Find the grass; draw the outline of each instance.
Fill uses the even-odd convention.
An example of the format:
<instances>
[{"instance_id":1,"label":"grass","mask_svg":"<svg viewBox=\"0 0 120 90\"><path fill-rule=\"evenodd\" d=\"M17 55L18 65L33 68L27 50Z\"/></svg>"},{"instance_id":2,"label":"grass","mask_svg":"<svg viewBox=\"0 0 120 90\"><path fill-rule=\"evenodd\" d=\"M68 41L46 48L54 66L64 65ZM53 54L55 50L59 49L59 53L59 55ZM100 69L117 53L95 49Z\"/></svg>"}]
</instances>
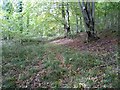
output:
<instances>
[{"instance_id":1,"label":"grass","mask_svg":"<svg viewBox=\"0 0 120 90\"><path fill-rule=\"evenodd\" d=\"M79 88L84 87L118 87L119 85L117 86L118 81L117 77L117 73L112 70L112 67L108 66L103 67L101 66L105 63L96 56L94 56L88 53L81 53L78 51L73 50L64 46L59 46L47 44L41 44L36 43L32 44L22 45L18 43L14 44L15 43L10 44L6 43L4 44L3 45L3 53L2 68L3 82L3 86L1 87L5 88L14 87L12 88L19 87L58 87L71 88L75 87ZM33 85L35 79L34 78L38 79L37 80L35 85Z\"/></svg>"}]
</instances>

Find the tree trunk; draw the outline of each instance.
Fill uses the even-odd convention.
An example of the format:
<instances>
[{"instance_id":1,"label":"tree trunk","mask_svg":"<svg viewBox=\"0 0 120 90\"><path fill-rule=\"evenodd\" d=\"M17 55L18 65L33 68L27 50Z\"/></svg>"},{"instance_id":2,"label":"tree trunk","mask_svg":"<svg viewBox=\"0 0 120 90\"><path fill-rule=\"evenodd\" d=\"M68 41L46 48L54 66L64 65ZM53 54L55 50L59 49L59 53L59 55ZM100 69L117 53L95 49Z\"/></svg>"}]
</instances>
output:
<instances>
[{"instance_id":1,"label":"tree trunk","mask_svg":"<svg viewBox=\"0 0 120 90\"><path fill-rule=\"evenodd\" d=\"M29 12L27 15L27 27L29 27Z\"/></svg>"},{"instance_id":2,"label":"tree trunk","mask_svg":"<svg viewBox=\"0 0 120 90\"><path fill-rule=\"evenodd\" d=\"M19 19L19 23L21 34L23 31L23 17L21 13Z\"/></svg>"},{"instance_id":3,"label":"tree trunk","mask_svg":"<svg viewBox=\"0 0 120 90\"><path fill-rule=\"evenodd\" d=\"M62 17L64 20L64 25L65 35L66 33L65 37L69 35L67 34L70 33L70 25L69 12L69 4L67 2L66 7L66 13L65 11L64 2L62 2Z\"/></svg>"},{"instance_id":4,"label":"tree trunk","mask_svg":"<svg viewBox=\"0 0 120 90\"><path fill-rule=\"evenodd\" d=\"M78 33L78 17L76 13L76 33Z\"/></svg>"},{"instance_id":5,"label":"tree trunk","mask_svg":"<svg viewBox=\"0 0 120 90\"><path fill-rule=\"evenodd\" d=\"M87 28L88 22L88 18L84 9L85 9L85 7L83 3L84 3L84 1L81 5L80 0L78 0L79 6L79 7L81 10L83 17L85 25L86 31L88 30L88 26Z\"/></svg>"},{"instance_id":6,"label":"tree trunk","mask_svg":"<svg viewBox=\"0 0 120 90\"><path fill-rule=\"evenodd\" d=\"M95 7L95 3L93 2L89 3L91 2L84 2L84 0L81 2L79 1L81 0L78 0L79 6L82 12L85 24L87 35L88 33L88 40L98 39L98 37L97 37L95 32L94 29L94 19Z\"/></svg>"},{"instance_id":7,"label":"tree trunk","mask_svg":"<svg viewBox=\"0 0 120 90\"><path fill-rule=\"evenodd\" d=\"M79 22L80 28L80 32L82 32L82 20L80 16L79 18Z\"/></svg>"},{"instance_id":8,"label":"tree trunk","mask_svg":"<svg viewBox=\"0 0 120 90\"><path fill-rule=\"evenodd\" d=\"M66 26L65 13L64 2L62 2L62 17L64 21L64 29L66 32Z\"/></svg>"},{"instance_id":9,"label":"tree trunk","mask_svg":"<svg viewBox=\"0 0 120 90\"><path fill-rule=\"evenodd\" d=\"M67 20L67 27L66 25L67 34L67 36L69 32L70 34L70 25L69 12L69 4L67 2L67 8L66 12Z\"/></svg>"},{"instance_id":10,"label":"tree trunk","mask_svg":"<svg viewBox=\"0 0 120 90\"><path fill-rule=\"evenodd\" d=\"M107 29L107 13L105 8L104 19L104 25L105 27L103 28ZM107 3L105 1L105 7L107 7Z\"/></svg>"}]
</instances>

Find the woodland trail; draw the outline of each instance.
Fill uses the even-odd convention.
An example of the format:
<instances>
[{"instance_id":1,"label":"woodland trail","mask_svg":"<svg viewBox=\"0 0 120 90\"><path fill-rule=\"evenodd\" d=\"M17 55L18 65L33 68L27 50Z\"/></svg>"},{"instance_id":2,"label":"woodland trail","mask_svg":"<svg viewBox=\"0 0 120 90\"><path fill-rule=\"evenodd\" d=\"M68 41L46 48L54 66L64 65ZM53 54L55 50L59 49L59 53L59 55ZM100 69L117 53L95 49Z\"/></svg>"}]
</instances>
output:
<instances>
[{"instance_id":1,"label":"woodland trail","mask_svg":"<svg viewBox=\"0 0 120 90\"><path fill-rule=\"evenodd\" d=\"M24 58L26 62L20 61L24 64L27 64L22 71L15 69L16 75L15 77L18 78L15 83L20 87L27 88L25 87L32 88L41 87L45 87L49 88L53 86L53 84L59 83L60 87L70 86L73 85L73 88L76 82L76 80L80 79L80 82L83 78L88 80L81 83L79 84L83 86L81 87L87 87L83 85L86 84L90 80L94 81L93 82L90 87L103 87L104 83L104 80L106 80L106 78L110 78L109 86L112 86L110 85L113 81L111 78L106 76L112 73L110 72L114 73L111 75L115 75L119 71L117 63L117 54L116 56L117 48L117 38L111 37L106 37L104 38L100 38L99 40L92 42L87 43L83 43L80 39L77 38L73 39L64 38L55 40L40 46L40 44L36 44L35 47L26 48L24 47L26 46L21 46L21 48L26 49L22 51L27 51L25 50L31 51L35 53L31 53L32 59L29 63L29 66L27 62L29 57L30 59L30 53L25 53L28 56ZM20 54L21 50L20 48L17 52ZM22 75L26 76L25 78L21 79ZM13 58L13 60L11 63L11 65L15 62ZM7 58L8 54L4 56ZM6 65L6 62L3 63ZM18 59L17 62L19 62ZM10 69L13 70L13 68ZM5 60L8 61L10 60Z\"/></svg>"},{"instance_id":2,"label":"woodland trail","mask_svg":"<svg viewBox=\"0 0 120 90\"><path fill-rule=\"evenodd\" d=\"M118 46L118 42L117 38L105 37L103 38L102 38L96 41L88 43L84 43L80 40L76 38L77 39L69 39L67 38L55 40L49 43L53 44L65 46L71 48L69 49L73 49L79 51L81 52L79 53L90 53L91 55L100 57L103 62L104 60L105 65L110 66L112 65L116 71L117 66L116 68L117 64L117 57L115 53L117 53L117 48L118 50L117 44Z\"/></svg>"},{"instance_id":3,"label":"woodland trail","mask_svg":"<svg viewBox=\"0 0 120 90\"><path fill-rule=\"evenodd\" d=\"M66 46L77 50L82 51L94 52L98 54L103 54L108 52L109 53L114 52L117 48L117 39L115 38L110 38L100 39L97 41L92 42L88 43L82 43L82 41L78 39L73 39L63 38L65 39L61 39L55 40L49 43L53 44Z\"/></svg>"},{"instance_id":4,"label":"woodland trail","mask_svg":"<svg viewBox=\"0 0 120 90\"><path fill-rule=\"evenodd\" d=\"M116 51L117 51L118 45L118 38L116 30L115 32L113 32L109 30L105 30L101 32L99 32L99 36L100 38L99 40L87 43L83 43L83 41L78 37L74 39L62 38L64 39L59 39L49 42L53 44L66 46L72 48L76 50L83 51L91 53L102 54L108 53L112 53Z\"/></svg>"},{"instance_id":5,"label":"woodland trail","mask_svg":"<svg viewBox=\"0 0 120 90\"><path fill-rule=\"evenodd\" d=\"M101 39L95 42L87 43L83 43L79 40L77 39L73 39L63 38L65 39L61 39L55 40L50 42L50 44L55 45L53 44L57 45L64 46L68 48L82 52L88 51L87 52L95 54L96 53L97 55L101 55L102 56L101 60L105 61L105 64L103 65L97 66L93 68L90 68L90 70L99 70L97 71L104 69L108 66L112 67L114 71L118 72L116 65L117 67L117 63L115 57L109 53L114 53L116 49L117 41L118 40L114 38L114 39L107 38L105 39ZM25 82L19 85L23 87L25 86L23 84L29 83L27 85L28 87L32 87L45 86L49 88L50 86L51 88L51 84L49 82L45 82L41 79L40 78L48 75L53 72L52 71L50 68L46 69L44 67L44 60L49 57L50 53L54 54L55 58L60 62L59 67L60 68L66 68L69 70L67 71L72 71L73 69L72 70L72 65L70 64L66 65L64 60L64 56L58 51L56 49L53 45L51 48L47 49L47 50L44 55L42 60L38 62L38 63L34 66L39 68L39 72L38 72L28 80L24 81ZM93 87L102 87L102 83L99 82L102 82L104 75L104 71L101 72L101 73L97 75L98 76L94 78L96 83ZM61 82L62 83L67 83L71 82L71 80L69 76L65 76L63 75L61 79L60 78ZM79 74L81 71L81 69L80 71L78 67L78 72L77 70L75 71L79 73L77 74L80 75L82 74ZM111 59L110 61L109 55L110 55ZM64 88L64 84L63 85Z\"/></svg>"}]
</instances>

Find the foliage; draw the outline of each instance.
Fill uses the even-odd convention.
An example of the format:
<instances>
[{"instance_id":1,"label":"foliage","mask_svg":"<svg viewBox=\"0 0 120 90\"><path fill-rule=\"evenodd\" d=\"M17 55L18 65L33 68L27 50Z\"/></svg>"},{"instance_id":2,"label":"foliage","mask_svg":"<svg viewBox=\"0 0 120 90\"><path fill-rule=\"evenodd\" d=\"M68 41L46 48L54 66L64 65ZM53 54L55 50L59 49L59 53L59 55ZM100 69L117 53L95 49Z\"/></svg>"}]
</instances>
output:
<instances>
[{"instance_id":1,"label":"foliage","mask_svg":"<svg viewBox=\"0 0 120 90\"><path fill-rule=\"evenodd\" d=\"M34 37L39 38L43 37L44 38L63 36L64 35L63 24L64 22L62 18L61 11L61 4L60 2L56 3L52 2L39 2L36 0L35 1L31 3L30 1L22 1L16 2L6 1L4 0L3 4L2 5L2 13L4 14L1 14L1 29L3 33L3 38L9 37L10 39L14 38L15 39L28 38L32 37L33 39ZM116 27L118 20L118 15L117 17L119 10L119 4L117 3L111 2L113 3L109 3L105 2L107 3L96 3L95 20L95 27L97 31L102 30L108 28L118 28ZM79 6L77 2L69 2L70 9L69 10L70 16L71 34L77 33L76 32L76 24L75 15L79 16L77 17L82 17ZM83 32L84 30L84 23L80 23L82 21L80 21L78 27L79 27L79 31L80 31L82 27ZM114 18L111 17L115 16L114 17ZM78 20L80 20L79 18ZM66 6L66 3L65 4ZM113 21L115 22L112 22ZM103 23L104 22L106 23Z\"/></svg>"}]
</instances>

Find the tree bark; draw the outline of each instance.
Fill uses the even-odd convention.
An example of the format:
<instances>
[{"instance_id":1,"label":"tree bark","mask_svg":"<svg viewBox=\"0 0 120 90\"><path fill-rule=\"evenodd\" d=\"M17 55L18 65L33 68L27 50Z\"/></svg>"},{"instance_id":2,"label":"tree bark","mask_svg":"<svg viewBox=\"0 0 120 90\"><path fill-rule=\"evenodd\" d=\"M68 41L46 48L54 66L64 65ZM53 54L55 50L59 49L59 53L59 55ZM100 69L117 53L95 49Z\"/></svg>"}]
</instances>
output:
<instances>
[{"instance_id":1,"label":"tree bark","mask_svg":"<svg viewBox=\"0 0 120 90\"><path fill-rule=\"evenodd\" d=\"M79 20L80 24L79 22L80 28L80 32L82 32L82 27L83 29L82 25L83 25L82 21L82 17L80 15L79 19L81 20Z\"/></svg>"},{"instance_id":2,"label":"tree bark","mask_svg":"<svg viewBox=\"0 0 120 90\"><path fill-rule=\"evenodd\" d=\"M104 23L105 27L104 27L106 30L107 26L107 13L105 8L104 19ZM105 7L107 7L107 4L105 2Z\"/></svg>"},{"instance_id":3,"label":"tree bark","mask_svg":"<svg viewBox=\"0 0 120 90\"><path fill-rule=\"evenodd\" d=\"M95 9L95 2L90 2L92 3L88 2L84 2L84 0L82 0L82 2L79 1L81 0L78 0L79 6L82 12L85 24L87 35L88 33L88 40L92 40L97 38L98 40L98 38L95 32L94 27L94 19L95 15L94 17Z\"/></svg>"},{"instance_id":4,"label":"tree bark","mask_svg":"<svg viewBox=\"0 0 120 90\"><path fill-rule=\"evenodd\" d=\"M85 25L86 31L88 30L88 25L87 27L88 19L88 18L84 9L85 9L84 2L81 3L80 0L78 0L78 2L80 10L82 13Z\"/></svg>"},{"instance_id":5,"label":"tree bark","mask_svg":"<svg viewBox=\"0 0 120 90\"><path fill-rule=\"evenodd\" d=\"M66 12L67 20L67 27L66 25L67 35L70 31L70 21L69 17L70 19L69 14L69 4L67 2L67 8Z\"/></svg>"},{"instance_id":6,"label":"tree bark","mask_svg":"<svg viewBox=\"0 0 120 90\"><path fill-rule=\"evenodd\" d=\"M64 2L62 2L62 17L64 21L64 29L66 32L66 26L65 13Z\"/></svg>"},{"instance_id":7,"label":"tree bark","mask_svg":"<svg viewBox=\"0 0 120 90\"><path fill-rule=\"evenodd\" d=\"M76 13L76 33L78 33L78 17Z\"/></svg>"}]
</instances>

